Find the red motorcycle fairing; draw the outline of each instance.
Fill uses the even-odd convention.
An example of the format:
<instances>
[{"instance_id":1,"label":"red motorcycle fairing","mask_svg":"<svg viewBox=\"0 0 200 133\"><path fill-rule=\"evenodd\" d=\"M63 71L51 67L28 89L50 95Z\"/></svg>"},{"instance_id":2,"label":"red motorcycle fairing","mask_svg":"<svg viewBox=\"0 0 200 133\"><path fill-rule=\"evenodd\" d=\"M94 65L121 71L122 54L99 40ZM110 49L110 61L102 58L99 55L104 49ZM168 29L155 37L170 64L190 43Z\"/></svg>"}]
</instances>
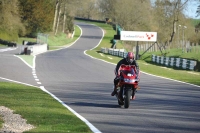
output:
<instances>
[{"instance_id":1,"label":"red motorcycle fairing","mask_svg":"<svg viewBox=\"0 0 200 133\"><path fill-rule=\"evenodd\" d=\"M120 81L118 85L120 88L122 85L126 85L130 84L128 85L133 85L134 88L138 88L139 76L139 72L137 76L136 72L137 74L136 69L137 68L133 65L126 65L122 64L119 69L118 73L120 76Z\"/></svg>"},{"instance_id":2,"label":"red motorcycle fairing","mask_svg":"<svg viewBox=\"0 0 200 133\"><path fill-rule=\"evenodd\" d=\"M117 95L116 95L118 99L118 104L121 105L119 106L124 105L125 108L128 108L129 107L130 99L134 99L135 93L137 89L139 89L138 85L139 79L139 72L137 76L136 72L137 74L136 69L137 68L133 65L126 65L122 64L119 69L118 74L119 76L120 74L120 80L117 86L121 88L120 89L118 89L118 91Z\"/></svg>"}]
</instances>

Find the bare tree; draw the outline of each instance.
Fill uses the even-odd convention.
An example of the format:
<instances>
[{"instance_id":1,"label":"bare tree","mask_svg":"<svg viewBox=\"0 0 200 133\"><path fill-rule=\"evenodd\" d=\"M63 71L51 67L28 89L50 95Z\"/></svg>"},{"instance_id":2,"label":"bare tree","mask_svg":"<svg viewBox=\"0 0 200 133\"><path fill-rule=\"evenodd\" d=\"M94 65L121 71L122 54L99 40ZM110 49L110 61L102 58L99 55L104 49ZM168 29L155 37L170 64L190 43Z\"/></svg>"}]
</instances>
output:
<instances>
[{"instance_id":1,"label":"bare tree","mask_svg":"<svg viewBox=\"0 0 200 133\"><path fill-rule=\"evenodd\" d=\"M61 7L62 1L59 1L59 12L56 24L57 24L56 27L54 36L55 35L56 35L58 31L60 21L60 17L62 12L62 8Z\"/></svg>"},{"instance_id":2,"label":"bare tree","mask_svg":"<svg viewBox=\"0 0 200 133\"><path fill-rule=\"evenodd\" d=\"M53 28L53 32L55 32L56 25L58 12L59 2L59 0L56 0L56 4L54 17Z\"/></svg>"},{"instance_id":3,"label":"bare tree","mask_svg":"<svg viewBox=\"0 0 200 133\"><path fill-rule=\"evenodd\" d=\"M200 17L200 5L199 5L196 12L198 18L199 15Z\"/></svg>"},{"instance_id":4,"label":"bare tree","mask_svg":"<svg viewBox=\"0 0 200 133\"><path fill-rule=\"evenodd\" d=\"M64 34L66 22L66 2L64 2L64 12L63 25L63 29L62 31Z\"/></svg>"},{"instance_id":5,"label":"bare tree","mask_svg":"<svg viewBox=\"0 0 200 133\"><path fill-rule=\"evenodd\" d=\"M174 19L173 20L173 24L171 36L169 42L171 43L173 41L174 35L176 31L176 24L179 20L179 15L184 6L188 1L189 0L187 0L182 4L181 5L181 0L177 0L177 2L176 0L174 4L171 5L175 7L173 7L173 13L172 11L173 14L172 15Z\"/></svg>"},{"instance_id":6,"label":"bare tree","mask_svg":"<svg viewBox=\"0 0 200 133\"><path fill-rule=\"evenodd\" d=\"M166 43L165 44L165 49L166 47L166 46L170 46L174 43L172 43L176 34L177 26L181 24L179 23L187 23L186 20L185 15L184 17L183 11L186 7L186 2L187 4L188 0L183 1L179 0L173 0L175 1L167 0L157 0L153 8L154 10L154 15L155 23L157 28L158 36L158 41Z\"/></svg>"}]
</instances>

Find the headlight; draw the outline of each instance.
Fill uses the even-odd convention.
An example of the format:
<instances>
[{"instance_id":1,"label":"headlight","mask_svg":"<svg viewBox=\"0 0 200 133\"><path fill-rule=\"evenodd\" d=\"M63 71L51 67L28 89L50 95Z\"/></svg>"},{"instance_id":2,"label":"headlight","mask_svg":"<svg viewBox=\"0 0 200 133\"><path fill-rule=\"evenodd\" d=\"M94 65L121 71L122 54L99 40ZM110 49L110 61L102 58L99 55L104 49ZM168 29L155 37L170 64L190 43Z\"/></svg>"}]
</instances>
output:
<instances>
[{"instance_id":1,"label":"headlight","mask_svg":"<svg viewBox=\"0 0 200 133\"><path fill-rule=\"evenodd\" d=\"M135 82L137 80L131 79L126 79L125 77L124 82L131 83Z\"/></svg>"}]
</instances>

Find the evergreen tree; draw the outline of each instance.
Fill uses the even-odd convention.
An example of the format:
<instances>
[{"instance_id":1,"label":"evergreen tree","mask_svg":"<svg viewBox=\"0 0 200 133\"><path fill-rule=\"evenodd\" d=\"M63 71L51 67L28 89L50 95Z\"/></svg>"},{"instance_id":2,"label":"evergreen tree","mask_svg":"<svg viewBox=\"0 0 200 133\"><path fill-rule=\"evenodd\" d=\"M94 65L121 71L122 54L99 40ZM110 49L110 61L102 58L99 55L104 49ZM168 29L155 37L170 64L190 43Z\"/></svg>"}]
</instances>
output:
<instances>
[{"instance_id":1,"label":"evergreen tree","mask_svg":"<svg viewBox=\"0 0 200 133\"><path fill-rule=\"evenodd\" d=\"M29 35L33 37L35 37L36 36L38 32L48 32L52 30L53 21L54 17L54 0L19 0L20 4L20 9L21 17L22 21L26 27L27 33Z\"/></svg>"}]
</instances>

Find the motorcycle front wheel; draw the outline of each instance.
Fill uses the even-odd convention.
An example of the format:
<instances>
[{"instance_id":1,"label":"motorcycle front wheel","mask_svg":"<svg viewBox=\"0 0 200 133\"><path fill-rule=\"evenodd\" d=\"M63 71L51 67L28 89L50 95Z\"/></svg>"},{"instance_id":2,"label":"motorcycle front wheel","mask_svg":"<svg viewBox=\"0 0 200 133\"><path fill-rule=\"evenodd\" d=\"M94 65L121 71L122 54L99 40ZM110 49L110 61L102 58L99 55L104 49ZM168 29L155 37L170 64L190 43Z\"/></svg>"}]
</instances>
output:
<instances>
[{"instance_id":1,"label":"motorcycle front wheel","mask_svg":"<svg viewBox=\"0 0 200 133\"><path fill-rule=\"evenodd\" d=\"M126 90L125 94L124 95L124 108L129 108L130 102L130 98L132 93L131 92L133 91L129 90Z\"/></svg>"}]
</instances>

